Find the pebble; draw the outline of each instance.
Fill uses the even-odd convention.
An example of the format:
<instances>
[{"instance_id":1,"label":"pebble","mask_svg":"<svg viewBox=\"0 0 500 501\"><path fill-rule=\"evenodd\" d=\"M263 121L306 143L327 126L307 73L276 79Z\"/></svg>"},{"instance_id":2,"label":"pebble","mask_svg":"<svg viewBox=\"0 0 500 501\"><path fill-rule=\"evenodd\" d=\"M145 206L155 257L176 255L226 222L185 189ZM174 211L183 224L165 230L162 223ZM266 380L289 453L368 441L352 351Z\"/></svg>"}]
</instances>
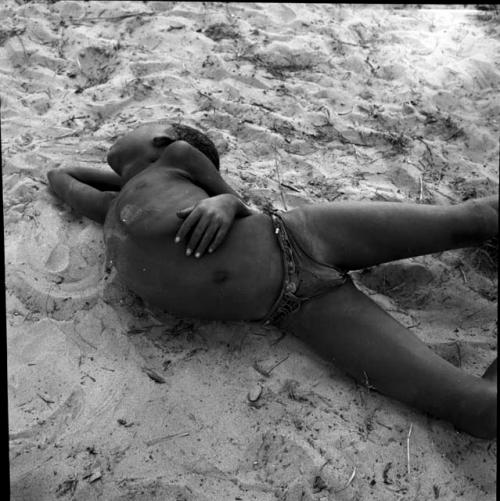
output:
<instances>
[{"instance_id":1,"label":"pebble","mask_svg":"<svg viewBox=\"0 0 500 501\"><path fill-rule=\"evenodd\" d=\"M249 391L247 397L250 402L256 402L260 397L262 393L262 388L260 384L255 384Z\"/></svg>"}]
</instances>

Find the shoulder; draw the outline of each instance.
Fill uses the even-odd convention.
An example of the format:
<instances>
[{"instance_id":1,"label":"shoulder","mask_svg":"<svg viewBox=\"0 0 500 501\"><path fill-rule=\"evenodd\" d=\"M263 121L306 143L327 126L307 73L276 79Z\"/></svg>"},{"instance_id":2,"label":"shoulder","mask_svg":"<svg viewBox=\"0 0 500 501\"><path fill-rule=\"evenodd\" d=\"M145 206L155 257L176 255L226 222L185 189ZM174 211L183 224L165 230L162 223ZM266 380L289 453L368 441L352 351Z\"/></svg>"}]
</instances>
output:
<instances>
[{"instance_id":1,"label":"shoulder","mask_svg":"<svg viewBox=\"0 0 500 501\"><path fill-rule=\"evenodd\" d=\"M173 165L183 164L188 157L194 153L192 152L198 151L194 147L187 142L182 140L177 140L165 148L165 149L160 158L162 163L175 164Z\"/></svg>"}]
</instances>

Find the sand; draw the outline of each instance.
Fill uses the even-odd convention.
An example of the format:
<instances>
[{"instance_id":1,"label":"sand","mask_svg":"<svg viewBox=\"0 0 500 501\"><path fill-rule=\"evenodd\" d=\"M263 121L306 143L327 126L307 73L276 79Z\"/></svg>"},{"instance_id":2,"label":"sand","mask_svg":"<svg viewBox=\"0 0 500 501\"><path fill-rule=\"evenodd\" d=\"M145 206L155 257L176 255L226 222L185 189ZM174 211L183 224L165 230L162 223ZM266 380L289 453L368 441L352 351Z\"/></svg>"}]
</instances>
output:
<instances>
[{"instance_id":1,"label":"sand","mask_svg":"<svg viewBox=\"0 0 500 501\"><path fill-rule=\"evenodd\" d=\"M190 321L152 311L105 272L102 228L70 211L48 191L46 175L50 168L69 166L104 168L106 151L118 136L139 123L167 117L202 129L212 137L221 152L223 176L255 207L290 208L313 202L340 200L380 200L446 204L498 192L500 52L499 13L490 10L332 5L153 2L26 2L7 0L0 6L0 67L7 314L10 475L13 500L364 500L495 500L496 442L476 439L358 385L294 338L255 324ZM357 284L444 357L479 376L496 355L497 281L492 245L400 261L354 274Z\"/></svg>"}]
</instances>

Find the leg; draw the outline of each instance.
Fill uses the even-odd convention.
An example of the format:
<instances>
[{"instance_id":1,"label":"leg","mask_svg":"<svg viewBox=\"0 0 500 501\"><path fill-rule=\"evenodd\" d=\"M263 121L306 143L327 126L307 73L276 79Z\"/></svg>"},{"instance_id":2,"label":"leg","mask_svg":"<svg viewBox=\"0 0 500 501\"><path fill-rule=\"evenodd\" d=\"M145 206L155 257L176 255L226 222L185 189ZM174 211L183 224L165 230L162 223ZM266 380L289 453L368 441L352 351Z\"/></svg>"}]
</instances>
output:
<instances>
[{"instance_id":1,"label":"leg","mask_svg":"<svg viewBox=\"0 0 500 501\"><path fill-rule=\"evenodd\" d=\"M496 383L491 376L480 378L467 374L438 356L414 335L385 312L351 283L347 283L322 296L310 300L303 305L300 310L286 319L283 327L291 331L360 382L367 383L382 393L415 407L436 417L450 421L458 428L475 436L489 438L496 436Z\"/></svg>"},{"instance_id":2,"label":"leg","mask_svg":"<svg viewBox=\"0 0 500 501\"><path fill-rule=\"evenodd\" d=\"M498 234L498 197L492 196L451 206L438 206L411 204L402 204L391 202L364 202L317 204L293 210L284 215L287 224L311 255L324 262L348 270L358 269L394 260L478 244Z\"/></svg>"}]
</instances>

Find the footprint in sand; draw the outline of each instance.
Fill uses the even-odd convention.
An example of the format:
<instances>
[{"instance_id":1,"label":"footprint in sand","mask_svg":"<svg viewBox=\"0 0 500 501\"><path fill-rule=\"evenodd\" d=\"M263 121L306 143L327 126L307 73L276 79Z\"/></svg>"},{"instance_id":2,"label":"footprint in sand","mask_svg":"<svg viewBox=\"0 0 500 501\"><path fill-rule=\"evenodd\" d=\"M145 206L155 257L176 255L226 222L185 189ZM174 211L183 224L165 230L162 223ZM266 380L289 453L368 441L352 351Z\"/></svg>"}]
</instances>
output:
<instances>
[{"instance_id":1,"label":"footprint in sand","mask_svg":"<svg viewBox=\"0 0 500 501\"><path fill-rule=\"evenodd\" d=\"M106 83L112 76L119 63L117 55L109 48L91 46L83 49L79 52L77 59L79 66L79 72L76 76L78 84L84 89Z\"/></svg>"}]
</instances>

